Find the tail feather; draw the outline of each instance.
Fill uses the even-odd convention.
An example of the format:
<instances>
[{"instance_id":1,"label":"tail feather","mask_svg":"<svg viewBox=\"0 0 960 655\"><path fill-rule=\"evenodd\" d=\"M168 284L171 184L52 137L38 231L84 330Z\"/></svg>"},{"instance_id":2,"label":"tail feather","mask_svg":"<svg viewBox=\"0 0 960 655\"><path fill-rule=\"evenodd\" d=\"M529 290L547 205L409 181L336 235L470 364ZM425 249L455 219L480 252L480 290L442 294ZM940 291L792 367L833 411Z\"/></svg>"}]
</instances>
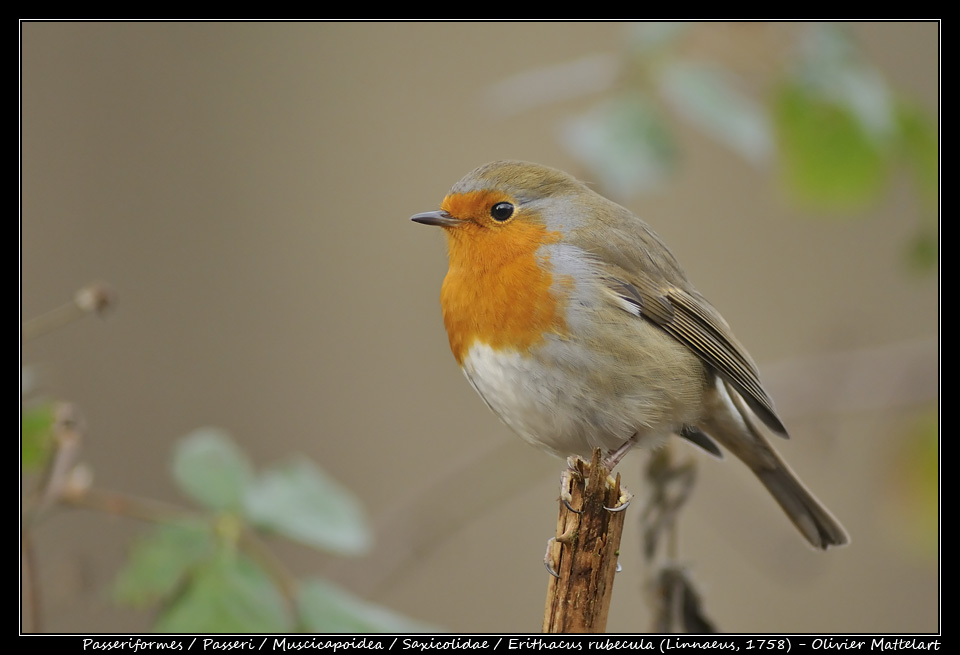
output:
<instances>
[{"instance_id":1,"label":"tail feather","mask_svg":"<svg viewBox=\"0 0 960 655\"><path fill-rule=\"evenodd\" d=\"M800 532L814 547L825 550L833 546L841 546L849 543L849 537L840 523L800 482L789 469L781 468L770 470L752 470L769 491Z\"/></svg>"},{"instance_id":2,"label":"tail feather","mask_svg":"<svg viewBox=\"0 0 960 655\"><path fill-rule=\"evenodd\" d=\"M806 488L769 443L753 419L753 415L742 398L724 382L718 380L716 387L719 404L726 406L728 411L714 412L707 424L703 426L708 434L747 465L768 490L803 536L816 548L825 550L834 546L841 546L849 543L849 536L839 522Z\"/></svg>"}]
</instances>

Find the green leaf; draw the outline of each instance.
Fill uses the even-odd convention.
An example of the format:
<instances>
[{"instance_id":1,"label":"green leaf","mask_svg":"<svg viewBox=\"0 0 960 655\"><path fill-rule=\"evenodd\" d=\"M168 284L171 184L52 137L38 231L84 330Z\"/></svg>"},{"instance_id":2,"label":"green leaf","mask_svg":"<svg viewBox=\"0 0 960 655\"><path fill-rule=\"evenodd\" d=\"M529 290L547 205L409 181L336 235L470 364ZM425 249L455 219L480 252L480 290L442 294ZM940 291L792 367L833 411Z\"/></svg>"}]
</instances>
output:
<instances>
[{"instance_id":1,"label":"green leaf","mask_svg":"<svg viewBox=\"0 0 960 655\"><path fill-rule=\"evenodd\" d=\"M363 600L329 582L321 580L311 580L303 583L300 587L297 602L298 612L302 628L308 632L335 633L435 633L439 630L434 626L418 622L390 610Z\"/></svg>"},{"instance_id":2,"label":"green leaf","mask_svg":"<svg viewBox=\"0 0 960 655\"><path fill-rule=\"evenodd\" d=\"M940 507L939 420L937 408L933 407L922 414L905 438L899 451L894 454L887 466L894 484L890 485L894 510L898 512L901 523L896 532L919 551L935 560L938 553Z\"/></svg>"},{"instance_id":3,"label":"green leaf","mask_svg":"<svg viewBox=\"0 0 960 655\"><path fill-rule=\"evenodd\" d=\"M639 59L648 59L664 52L677 44L678 39L690 30L692 24L684 22L653 21L642 23L629 23L627 30L627 41L633 56Z\"/></svg>"},{"instance_id":4,"label":"green leaf","mask_svg":"<svg viewBox=\"0 0 960 655\"><path fill-rule=\"evenodd\" d=\"M361 554L369 549L372 538L362 505L352 493L308 460L297 459L268 470L248 488L244 504L246 517L258 527L272 531L310 546L339 554L350 555Z\"/></svg>"},{"instance_id":5,"label":"green leaf","mask_svg":"<svg viewBox=\"0 0 960 655\"><path fill-rule=\"evenodd\" d=\"M183 438L178 444L174 453L173 466L174 478L185 493L204 506L219 511L240 509L244 492L253 477L251 465L245 455L225 432L211 428L198 430Z\"/></svg>"},{"instance_id":6,"label":"green leaf","mask_svg":"<svg viewBox=\"0 0 960 655\"><path fill-rule=\"evenodd\" d=\"M917 107L906 103L900 103L897 111L900 139L904 158L912 173L925 209L930 212L936 213L939 197L939 148L937 127L934 121Z\"/></svg>"},{"instance_id":7,"label":"green leaf","mask_svg":"<svg viewBox=\"0 0 960 655\"><path fill-rule=\"evenodd\" d=\"M670 62L660 69L659 81L661 90L669 101L685 118L699 127L712 137L733 149L749 161L756 164L767 161L773 149L770 123L764 109L737 89L731 77L723 71L709 66L680 62Z\"/></svg>"},{"instance_id":8,"label":"green leaf","mask_svg":"<svg viewBox=\"0 0 960 655\"><path fill-rule=\"evenodd\" d=\"M793 76L794 82L805 86L809 93L832 105L845 108L870 138L879 143L887 142L895 131L895 105L888 86L877 69L868 63L849 34L849 30L837 24L819 23L810 26L803 43L803 50Z\"/></svg>"},{"instance_id":9,"label":"green leaf","mask_svg":"<svg viewBox=\"0 0 960 655\"><path fill-rule=\"evenodd\" d=\"M251 561L240 553L230 548L220 548L213 557L200 563L193 571L182 593L166 606L154 626L156 631L170 633L250 633L289 632L293 627L293 619L288 615L283 599L266 574Z\"/></svg>"},{"instance_id":10,"label":"green leaf","mask_svg":"<svg viewBox=\"0 0 960 655\"><path fill-rule=\"evenodd\" d=\"M660 184L674 164L676 151L672 138L662 119L648 100L639 93L619 98L599 106L582 116L566 122L562 127L561 140L571 153L583 162L599 177L599 181L613 194L622 197L629 197Z\"/></svg>"},{"instance_id":11,"label":"green leaf","mask_svg":"<svg viewBox=\"0 0 960 655\"><path fill-rule=\"evenodd\" d=\"M52 402L23 411L21 417L21 464L24 470L37 470L45 464L53 450L53 436L52 431L54 420L54 408Z\"/></svg>"},{"instance_id":12,"label":"green leaf","mask_svg":"<svg viewBox=\"0 0 960 655\"><path fill-rule=\"evenodd\" d=\"M907 253L908 263L916 273L927 273L936 267L938 259L938 243L937 234L930 229L920 228L908 244Z\"/></svg>"},{"instance_id":13,"label":"green leaf","mask_svg":"<svg viewBox=\"0 0 960 655\"><path fill-rule=\"evenodd\" d=\"M875 198L884 187L887 179L888 167L885 153L852 113L846 107L821 98L804 85L786 84L780 88L774 103L774 118L779 141L779 151L787 184L799 198L817 208L846 210L859 209Z\"/></svg>"},{"instance_id":14,"label":"green leaf","mask_svg":"<svg viewBox=\"0 0 960 655\"><path fill-rule=\"evenodd\" d=\"M114 597L120 602L142 607L156 603L172 595L185 578L190 568L213 552L215 542L213 533L209 525L201 522L183 522L162 525L137 540L131 549L128 560L115 581L113 591Z\"/></svg>"}]
</instances>

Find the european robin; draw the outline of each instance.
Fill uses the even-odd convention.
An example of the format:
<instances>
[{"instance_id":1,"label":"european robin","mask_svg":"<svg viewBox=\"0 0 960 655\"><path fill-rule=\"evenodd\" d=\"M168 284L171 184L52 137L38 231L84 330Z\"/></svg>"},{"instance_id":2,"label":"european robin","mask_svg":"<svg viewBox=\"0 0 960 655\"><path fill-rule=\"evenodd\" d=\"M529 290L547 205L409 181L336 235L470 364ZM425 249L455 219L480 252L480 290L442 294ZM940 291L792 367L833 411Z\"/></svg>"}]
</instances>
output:
<instances>
[{"instance_id":1,"label":"european robin","mask_svg":"<svg viewBox=\"0 0 960 655\"><path fill-rule=\"evenodd\" d=\"M805 538L820 550L849 543L845 530L823 505L806 489L766 439L765 430L784 437L788 434L759 378L757 367L719 313L692 285L665 244L642 219L562 171L521 161L496 161L473 170L453 186L438 210L413 215L414 222L441 227L447 236L449 268L441 288L442 313L452 353L472 386L495 413L524 440L556 455L589 457L595 447L603 449L609 469L632 447L657 448L672 434L682 436L718 454L717 443L743 461L767 488Z\"/></svg>"}]
</instances>

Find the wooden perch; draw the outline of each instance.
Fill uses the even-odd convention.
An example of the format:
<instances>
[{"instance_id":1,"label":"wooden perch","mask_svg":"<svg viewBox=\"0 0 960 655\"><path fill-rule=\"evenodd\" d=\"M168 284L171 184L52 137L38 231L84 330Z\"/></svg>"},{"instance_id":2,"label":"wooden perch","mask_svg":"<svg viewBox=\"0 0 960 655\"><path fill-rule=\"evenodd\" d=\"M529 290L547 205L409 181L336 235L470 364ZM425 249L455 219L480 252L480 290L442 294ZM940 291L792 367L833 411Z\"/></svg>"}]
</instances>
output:
<instances>
[{"instance_id":1,"label":"wooden perch","mask_svg":"<svg viewBox=\"0 0 960 655\"><path fill-rule=\"evenodd\" d=\"M568 460L570 467L563 475L556 537L550 541L545 562L555 575L550 575L542 632L547 633L596 633L605 631L625 514L622 510L629 504L630 494L621 488L619 473L614 481L605 466L602 466L599 448L594 454L590 464L579 458Z\"/></svg>"}]
</instances>

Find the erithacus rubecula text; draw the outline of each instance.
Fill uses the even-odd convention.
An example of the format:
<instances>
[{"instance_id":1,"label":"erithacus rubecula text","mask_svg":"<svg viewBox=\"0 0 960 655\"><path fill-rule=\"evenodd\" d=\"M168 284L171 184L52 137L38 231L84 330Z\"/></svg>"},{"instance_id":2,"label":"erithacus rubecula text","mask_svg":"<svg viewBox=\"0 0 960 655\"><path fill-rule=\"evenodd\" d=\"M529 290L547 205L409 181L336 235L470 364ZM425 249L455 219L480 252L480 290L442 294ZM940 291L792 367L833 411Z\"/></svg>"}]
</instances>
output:
<instances>
[{"instance_id":1,"label":"erithacus rubecula text","mask_svg":"<svg viewBox=\"0 0 960 655\"><path fill-rule=\"evenodd\" d=\"M632 447L656 448L674 433L719 454L718 444L742 460L767 488L805 538L820 550L849 543L845 530L796 477L763 435L766 430L784 437L788 435L759 377L757 367L719 313L692 285L665 244L642 219L561 171L521 161L498 161L476 168L454 185L438 210L413 215L412 221L443 228L448 242L449 269L441 288L442 314L453 355L473 387L496 414L525 441L559 456L589 456L595 447L603 449L609 469Z\"/></svg>"}]
</instances>

